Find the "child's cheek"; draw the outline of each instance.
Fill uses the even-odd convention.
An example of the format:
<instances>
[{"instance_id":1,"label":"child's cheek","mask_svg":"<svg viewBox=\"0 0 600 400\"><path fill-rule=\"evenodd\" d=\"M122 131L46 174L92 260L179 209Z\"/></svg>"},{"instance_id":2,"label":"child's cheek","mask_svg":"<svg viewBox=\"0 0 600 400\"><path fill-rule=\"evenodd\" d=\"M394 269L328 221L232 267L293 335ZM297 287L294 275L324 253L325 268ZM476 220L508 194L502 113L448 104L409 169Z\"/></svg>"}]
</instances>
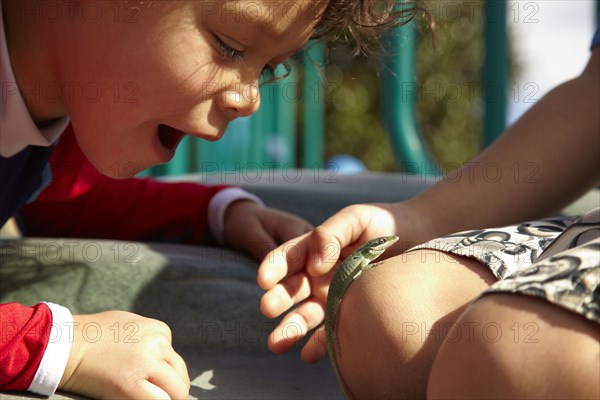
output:
<instances>
[{"instance_id":1,"label":"child's cheek","mask_svg":"<svg viewBox=\"0 0 600 400\"><path fill-rule=\"evenodd\" d=\"M75 107L71 119L76 138L83 152L96 169L103 174L110 177L120 179L134 175L138 172L160 162L157 157L154 143L156 136L155 129L151 123L133 125L119 115L103 112L102 108L88 107Z\"/></svg>"}]
</instances>

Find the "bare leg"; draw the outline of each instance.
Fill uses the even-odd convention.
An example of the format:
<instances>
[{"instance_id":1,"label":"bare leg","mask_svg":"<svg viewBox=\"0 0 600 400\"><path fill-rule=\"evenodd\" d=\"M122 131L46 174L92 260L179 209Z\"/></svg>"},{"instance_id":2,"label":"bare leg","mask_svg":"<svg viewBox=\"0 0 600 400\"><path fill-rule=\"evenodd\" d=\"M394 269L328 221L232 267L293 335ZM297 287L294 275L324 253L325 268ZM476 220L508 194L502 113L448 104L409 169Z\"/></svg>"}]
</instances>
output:
<instances>
[{"instance_id":1,"label":"bare leg","mask_svg":"<svg viewBox=\"0 0 600 400\"><path fill-rule=\"evenodd\" d=\"M386 260L380 265L366 272L350 286L341 304L338 325L338 337L342 356L337 359L339 368L349 391L355 398L424 398L430 369L438 350L450 328L469 302L496 280L488 270L476 261L431 250L420 250Z\"/></svg>"},{"instance_id":2,"label":"bare leg","mask_svg":"<svg viewBox=\"0 0 600 400\"><path fill-rule=\"evenodd\" d=\"M448 398L518 398L539 399L555 398L568 399L583 398L600 398L600 330L598 325L580 316L539 299L522 295L502 294L491 294L473 303L457 321L458 327L468 323L473 329L471 335L464 331L453 340L449 334L435 360L428 383L428 397L433 399Z\"/></svg>"}]
</instances>

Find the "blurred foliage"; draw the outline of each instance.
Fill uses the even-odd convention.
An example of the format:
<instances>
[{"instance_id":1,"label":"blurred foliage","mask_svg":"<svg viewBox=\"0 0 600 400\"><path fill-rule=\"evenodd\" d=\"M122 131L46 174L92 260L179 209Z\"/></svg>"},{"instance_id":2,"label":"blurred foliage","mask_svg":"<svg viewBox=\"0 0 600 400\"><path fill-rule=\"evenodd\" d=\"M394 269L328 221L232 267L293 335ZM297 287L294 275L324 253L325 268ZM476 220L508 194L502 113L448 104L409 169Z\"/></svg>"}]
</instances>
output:
<instances>
[{"instance_id":1,"label":"blurred foliage","mask_svg":"<svg viewBox=\"0 0 600 400\"><path fill-rule=\"evenodd\" d=\"M429 0L422 2L434 23L434 29L432 34L426 13L421 14L419 24L421 33L417 53L417 116L420 126L435 159L442 164L459 164L468 161L480 151L482 131L482 108L480 88L483 58L483 2L470 0ZM330 49L326 78L328 93L326 113L326 157L338 154L349 154L361 159L371 171L397 171L398 167L382 122L380 105L378 56L351 58L349 47L339 46Z\"/></svg>"},{"instance_id":2,"label":"blurred foliage","mask_svg":"<svg viewBox=\"0 0 600 400\"><path fill-rule=\"evenodd\" d=\"M326 120L325 157L341 154L350 154L362 160L370 171L392 171L396 169L394 157L391 151L381 115L381 106L379 88L379 76L372 71L378 67L364 59L352 59L349 52L344 52L344 59L339 55L332 55L337 59L329 65L327 72L328 85L326 109Z\"/></svg>"}]
</instances>

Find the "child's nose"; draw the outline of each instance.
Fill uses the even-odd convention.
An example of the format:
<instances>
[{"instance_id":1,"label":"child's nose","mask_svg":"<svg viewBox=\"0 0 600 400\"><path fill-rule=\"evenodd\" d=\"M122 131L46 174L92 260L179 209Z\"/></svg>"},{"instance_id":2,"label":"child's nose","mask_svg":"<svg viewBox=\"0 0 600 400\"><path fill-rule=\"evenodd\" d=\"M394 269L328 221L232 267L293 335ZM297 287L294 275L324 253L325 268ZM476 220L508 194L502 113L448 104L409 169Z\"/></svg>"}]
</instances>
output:
<instances>
[{"instance_id":1,"label":"child's nose","mask_svg":"<svg viewBox=\"0 0 600 400\"><path fill-rule=\"evenodd\" d=\"M236 85L236 89L223 91L221 94L221 106L225 112L231 119L248 116L254 114L258 109L260 105L260 95L257 85L249 84L251 85Z\"/></svg>"}]
</instances>

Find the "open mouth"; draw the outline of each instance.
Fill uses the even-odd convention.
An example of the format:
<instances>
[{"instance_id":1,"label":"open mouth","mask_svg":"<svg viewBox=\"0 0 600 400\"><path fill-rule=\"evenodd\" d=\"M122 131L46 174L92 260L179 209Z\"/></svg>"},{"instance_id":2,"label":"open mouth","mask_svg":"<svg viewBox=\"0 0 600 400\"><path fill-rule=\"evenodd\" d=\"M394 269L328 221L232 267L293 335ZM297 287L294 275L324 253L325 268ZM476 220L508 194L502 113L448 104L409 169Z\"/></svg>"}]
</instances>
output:
<instances>
[{"instance_id":1,"label":"open mouth","mask_svg":"<svg viewBox=\"0 0 600 400\"><path fill-rule=\"evenodd\" d=\"M167 125L161 124L157 128L159 140L162 146L169 151L173 151L186 134L183 132Z\"/></svg>"}]
</instances>

